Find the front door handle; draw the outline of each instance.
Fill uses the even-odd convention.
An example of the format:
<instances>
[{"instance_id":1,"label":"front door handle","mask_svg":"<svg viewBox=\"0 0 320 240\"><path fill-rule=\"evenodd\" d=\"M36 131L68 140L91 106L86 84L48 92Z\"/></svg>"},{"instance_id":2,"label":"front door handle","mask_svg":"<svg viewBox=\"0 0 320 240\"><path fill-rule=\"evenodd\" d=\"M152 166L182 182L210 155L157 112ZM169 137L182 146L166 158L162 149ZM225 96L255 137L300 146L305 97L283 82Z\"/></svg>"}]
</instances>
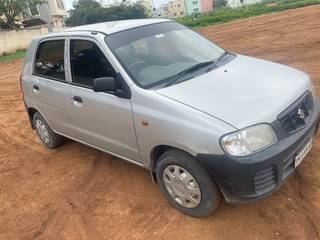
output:
<instances>
[{"instance_id":1,"label":"front door handle","mask_svg":"<svg viewBox=\"0 0 320 240\"><path fill-rule=\"evenodd\" d=\"M82 107L83 100L82 99L80 96L71 96L71 98L73 101L75 106L80 107Z\"/></svg>"},{"instance_id":2,"label":"front door handle","mask_svg":"<svg viewBox=\"0 0 320 240\"><path fill-rule=\"evenodd\" d=\"M36 95L37 94L39 93L39 89L40 90L38 85L33 85L33 91Z\"/></svg>"},{"instance_id":3,"label":"front door handle","mask_svg":"<svg viewBox=\"0 0 320 240\"><path fill-rule=\"evenodd\" d=\"M73 96L72 99L76 102L82 103L83 101L81 97L79 96Z\"/></svg>"}]
</instances>

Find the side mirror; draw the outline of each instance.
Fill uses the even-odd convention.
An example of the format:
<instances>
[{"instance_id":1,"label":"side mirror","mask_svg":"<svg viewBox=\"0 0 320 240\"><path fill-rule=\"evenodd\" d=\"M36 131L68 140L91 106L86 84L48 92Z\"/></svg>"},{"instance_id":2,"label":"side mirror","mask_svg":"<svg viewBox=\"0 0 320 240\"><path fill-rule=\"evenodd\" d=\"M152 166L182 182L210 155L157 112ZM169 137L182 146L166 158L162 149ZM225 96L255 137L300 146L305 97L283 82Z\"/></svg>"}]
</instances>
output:
<instances>
[{"instance_id":1,"label":"side mirror","mask_svg":"<svg viewBox=\"0 0 320 240\"><path fill-rule=\"evenodd\" d=\"M94 79L93 90L96 92L105 92L116 91L116 82L114 78L112 77L101 77L103 78L98 78Z\"/></svg>"}]
</instances>

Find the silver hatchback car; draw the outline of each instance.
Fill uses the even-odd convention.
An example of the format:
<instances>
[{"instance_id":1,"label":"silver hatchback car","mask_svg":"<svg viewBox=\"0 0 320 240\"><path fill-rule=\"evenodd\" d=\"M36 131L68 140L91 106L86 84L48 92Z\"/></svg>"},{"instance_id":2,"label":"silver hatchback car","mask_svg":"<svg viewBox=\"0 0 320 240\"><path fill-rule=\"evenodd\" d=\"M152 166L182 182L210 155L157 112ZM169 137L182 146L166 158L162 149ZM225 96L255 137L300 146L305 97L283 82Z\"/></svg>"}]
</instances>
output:
<instances>
[{"instance_id":1,"label":"silver hatchback car","mask_svg":"<svg viewBox=\"0 0 320 240\"><path fill-rule=\"evenodd\" d=\"M26 108L31 122L45 146L55 148L63 143L63 137L75 140L143 167L150 170L153 180L159 183L160 190L173 206L189 216L198 217L208 216L218 207L221 196L228 202L244 202L258 199L274 192L302 161L310 149L319 123L319 103L309 77L300 71L274 63L228 52L197 33L175 22L161 19L144 19L102 23L72 28L64 32L45 35L32 40L26 55L21 78L21 84Z\"/></svg>"}]
</instances>

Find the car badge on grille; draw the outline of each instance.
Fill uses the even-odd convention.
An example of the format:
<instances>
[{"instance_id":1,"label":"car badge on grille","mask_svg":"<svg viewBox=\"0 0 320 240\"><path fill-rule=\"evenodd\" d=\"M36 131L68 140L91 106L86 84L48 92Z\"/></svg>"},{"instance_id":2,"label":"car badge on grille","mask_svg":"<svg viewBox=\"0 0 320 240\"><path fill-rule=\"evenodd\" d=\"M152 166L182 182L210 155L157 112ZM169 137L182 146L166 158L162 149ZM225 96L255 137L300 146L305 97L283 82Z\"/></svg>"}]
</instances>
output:
<instances>
[{"instance_id":1,"label":"car badge on grille","mask_svg":"<svg viewBox=\"0 0 320 240\"><path fill-rule=\"evenodd\" d=\"M299 108L297 113L299 118L303 120L304 120L306 116L305 117L305 113L303 109L301 108Z\"/></svg>"}]
</instances>

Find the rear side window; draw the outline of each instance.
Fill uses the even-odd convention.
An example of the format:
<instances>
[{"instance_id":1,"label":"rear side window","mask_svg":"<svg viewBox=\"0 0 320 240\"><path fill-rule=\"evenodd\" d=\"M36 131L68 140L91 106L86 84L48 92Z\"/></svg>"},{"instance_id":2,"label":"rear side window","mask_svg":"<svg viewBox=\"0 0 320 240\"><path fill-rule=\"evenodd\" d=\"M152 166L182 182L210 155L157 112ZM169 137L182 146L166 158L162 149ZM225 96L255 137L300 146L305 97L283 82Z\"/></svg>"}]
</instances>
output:
<instances>
[{"instance_id":1,"label":"rear side window","mask_svg":"<svg viewBox=\"0 0 320 240\"><path fill-rule=\"evenodd\" d=\"M46 41L41 43L38 48L36 55L34 73L41 76L63 81L65 80L64 57L64 48L65 40L54 40L50 41Z\"/></svg>"},{"instance_id":2,"label":"rear side window","mask_svg":"<svg viewBox=\"0 0 320 240\"><path fill-rule=\"evenodd\" d=\"M86 40L70 40L70 61L72 77L72 82L82 86L92 88L94 79L104 77L115 77L116 73L115 71L105 56L96 44L90 41Z\"/></svg>"}]
</instances>

